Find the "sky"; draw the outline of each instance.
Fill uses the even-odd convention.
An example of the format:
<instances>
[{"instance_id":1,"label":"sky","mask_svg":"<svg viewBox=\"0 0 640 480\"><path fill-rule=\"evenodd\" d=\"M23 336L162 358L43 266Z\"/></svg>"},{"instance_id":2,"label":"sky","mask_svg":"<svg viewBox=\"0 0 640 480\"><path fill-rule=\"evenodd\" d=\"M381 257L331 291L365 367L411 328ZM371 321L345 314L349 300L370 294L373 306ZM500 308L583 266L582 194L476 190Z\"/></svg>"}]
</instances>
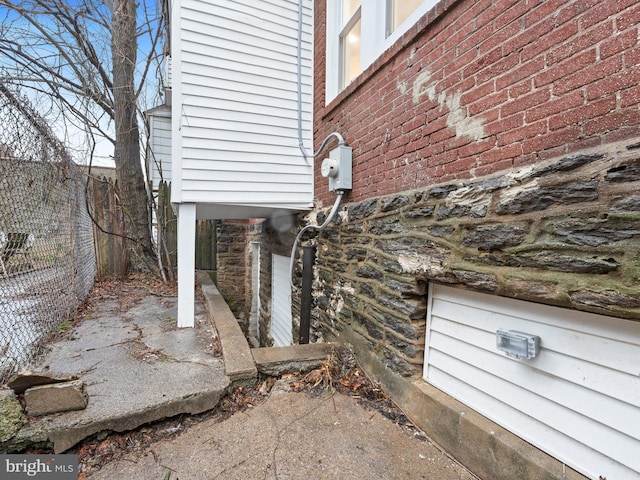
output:
<instances>
[{"instance_id":1,"label":"sky","mask_svg":"<svg viewBox=\"0 0 640 480\"><path fill-rule=\"evenodd\" d=\"M43 94L27 87L34 84L26 77L15 82L22 85L21 93L29 98L42 115L50 121L53 131L63 139L67 139L74 158L78 163L88 163L87 158L88 145L83 130L68 117L51 108L51 102L46 101ZM66 38L49 17L37 16L38 26L31 25L4 6L0 6L0 18L3 22L0 26L0 67L4 66L10 69L15 63L9 54L7 41L15 40L22 48L27 49L30 43L24 36L26 32L35 32L39 28L47 31L55 41ZM105 4L97 0L98 5L83 11L81 7L93 0L62 1L66 7L71 7L92 39L92 44L103 64L105 71L111 73L108 31L109 11ZM140 109L145 110L159 104L156 72L159 65L153 65L149 79L153 80L144 91L140 103ZM93 164L103 166L113 166L113 145L108 139L98 139L95 150ZM50 65L59 65L60 59L64 57L59 51L51 46L53 42L45 41L34 45L32 50L42 57L47 56ZM160 10L159 0L146 0L138 3L139 26L146 10L156 15ZM138 40L138 61L145 58L151 44L148 34L141 34ZM112 133L113 125L105 114L101 120L95 119L101 128ZM58 69L69 78L68 67L62 67ZM102 25L95 21L101 14L106 23ZM144 135L142 119L140 119L141 134ZM76 59L71 59L71 64L82 63ZM138 65L138 73L142 72L144 65ZM60 0L49 0L53 3Z\"/></svg>"}]
</instances>

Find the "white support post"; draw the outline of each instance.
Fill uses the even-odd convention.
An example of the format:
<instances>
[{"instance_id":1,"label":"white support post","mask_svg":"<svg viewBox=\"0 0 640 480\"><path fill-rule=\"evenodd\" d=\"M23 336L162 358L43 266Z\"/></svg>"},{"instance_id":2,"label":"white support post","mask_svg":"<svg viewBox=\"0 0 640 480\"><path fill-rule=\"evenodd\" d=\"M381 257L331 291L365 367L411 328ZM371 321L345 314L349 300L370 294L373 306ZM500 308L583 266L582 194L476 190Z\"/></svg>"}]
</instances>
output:
<instances>
[{"instance_id":1,"label":"white support post","mask_svg":"<svg viewBox=\"0 0 640 480\"><path fill-rule=\"evenodd\" d=\"M195 248L196 226L196 205L192 203L178 203L177 224L178 235L177 244L178 282L178 301L177 324L178 328L190 327L194 327L195 301Z\"/></svg>"}]
</instances>

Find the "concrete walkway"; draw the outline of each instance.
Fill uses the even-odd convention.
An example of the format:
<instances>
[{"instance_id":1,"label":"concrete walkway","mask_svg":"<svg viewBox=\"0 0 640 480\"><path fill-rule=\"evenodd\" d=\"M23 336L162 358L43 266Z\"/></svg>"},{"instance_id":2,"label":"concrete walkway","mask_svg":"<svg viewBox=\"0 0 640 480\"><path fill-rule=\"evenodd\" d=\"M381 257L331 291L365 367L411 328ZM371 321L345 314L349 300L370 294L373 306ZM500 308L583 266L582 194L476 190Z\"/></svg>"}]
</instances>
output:
<instances>
[{"instance_id":1,"label":"concrete walkway","mask_svg":"<svg viewBox=\"0 0 640 480\"><path fill-rule=\"evenodd\" d=\"M447 457L432 444L397 426L377 412L365 410L354 398L336 394L317 397L304 393L289 393L285 391L286 384L276 384L269 398L256 407L234 415L224 422L206 421L193 426L174 439L152 445L141 456L131 456L107 465L90 477L94 480L187 480L312 479L395 479L470 480L475 478L454 461Z\"/></svg>"},{"instance_id":2,"label":"concrete walkway","mask_svg":"<svg viewBox=\"0 0 640 480\"><path fill-rule=\"evenodd\" d=\"M176 329L175 324L176 312L175 299L146 296L132 309L117 314L117 300L102 302L93 316L83 321L68 338L53 344L50 351L34 370L78 375L84 383L89 399L87 409L34 418L18 432L16 437L0 448L4 451L40 443L51 443L56 453L64 452L80 441L98 432L107 431L121 432L134 429L143 424L184 413L198 413L214 408L231 383L225 374L223 360L213 355L213 328L203 304L198 306L196 316L196 329Z\"/></svg>"},{"instance_id":3,"label":"concrete walkway","mask_svg":"<svg viewBox=\"0 0 640 480\"><path fill-rule=\"evenodd\" d=\"M195 329L176 329L176 298L145 295L133 306L122 309L116 299L104 301L66 338L53 344L50 351L35 370L76 375L84 382L89 401L86 409L34 418L12 439L0 445L0 452L15 452L36 444L52 445L56 453L64 452L96 433L130 431L144 424L186 413L194 414L213 409L232 384L254 384L259 372L274 377L288 371L307 370L320 366L331 349L330 344L251 349L232 314L207 274L199 275L205 302L196 304ZM289 393L282 379L266 401L221 423L207 421L194 425L175 439L152 445L145 455L109 464L90 478L99 479L153 479L344 478L407 478L472 479L472 475L429 442L399 427L379 413L362 408L355 398L339 395L314 396L306 393ZM213 355L216 334L222 347L222 357Z\"/></svg>"}]
</instances>

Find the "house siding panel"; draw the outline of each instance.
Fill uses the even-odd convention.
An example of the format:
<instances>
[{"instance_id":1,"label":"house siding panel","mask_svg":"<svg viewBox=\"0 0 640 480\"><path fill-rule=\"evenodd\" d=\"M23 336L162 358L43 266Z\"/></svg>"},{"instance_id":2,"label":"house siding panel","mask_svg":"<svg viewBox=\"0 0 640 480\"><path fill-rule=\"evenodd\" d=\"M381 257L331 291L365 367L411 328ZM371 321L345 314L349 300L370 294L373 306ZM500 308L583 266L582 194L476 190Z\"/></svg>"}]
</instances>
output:
<instances>
[{"instance_id":1,"label":"house siding panel","mask_svg":"<svg viewBox=\"0 0 640 480\"><path fill-rule=\"evenodd\" d=\"M159 185L162 180L169 182L171 179L171 119L167 111L167 115L157 114L152 113L149 115L150 143L150 157L148 160L147 176L152 183L152 187L154 191L158 189Z\"/></svg>"},{"instance_id":2,"label":"house siding panel","mask_svg":"<svg viewBox=\"0 0 640 480\"><path fill-rule=\"evenodd\" d=\"M297 118L297 1L201 1L187 0L179 6L180 42L174 42L173 68L174 78L180 78L179 98L173 102L180 106L178 127L173 133L180 136L181 144L176 151L181 159L180 168L176 173L180 191L173 201L206 203L239 206L260 204L264 208L309 209L313 200L313 170L311 162L304 159L298 145ZM311 95L312 89L311 2L304 2L303 49L302 53L303 137L307 149L311 150Z\"/></svg>"},{"instance_id":3,"label":"house siding panel","mask_svg":"<svg viewBox=\"0 0 640 480\"><path fill-rule=\"evenodd\" d=\"M640 474L640 461L635 453L640 446L640 384L637 380L637 359L640 355L640 323L540 305L437 285L432 285L430 312L427 322L427 347L425 355L425 379L455 397L592 478L637 478ZM537 357L527 361L511 360L495 348L495 333L500 327L541 336L541 349Z\"/></svg>"}]
</instances>

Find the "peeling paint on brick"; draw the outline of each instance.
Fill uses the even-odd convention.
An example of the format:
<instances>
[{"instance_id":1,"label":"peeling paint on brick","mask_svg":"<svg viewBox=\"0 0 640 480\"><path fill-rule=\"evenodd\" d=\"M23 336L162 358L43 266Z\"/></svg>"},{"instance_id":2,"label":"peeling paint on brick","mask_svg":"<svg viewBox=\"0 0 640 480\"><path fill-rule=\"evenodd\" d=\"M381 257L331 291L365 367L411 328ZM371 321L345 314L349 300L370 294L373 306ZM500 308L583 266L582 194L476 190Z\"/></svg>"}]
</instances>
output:
<instances>
[{"instance_id":1,"label":"peeling paint on brick","mask_svg":"<svg viewBox=\"0 0 640 480\"><path fill-rule=\"evenodd\" d=\"M475 140L479 140L485 136L484 129L484 123L480 118L470 117L467 113L467 109L461 106L461 102L462 92L458 91L452 94L448 94L443 91L437 94L437 82L431 82L432 76L431 72L425 68L416 78L413 83L412 90L412 99L414 104L418 104L425 95L432 101L437 101L441 107L446 107L449 112L446 118L447 126L455 130L456 137L465 136Z\"/></svg>"}]
</instances>

